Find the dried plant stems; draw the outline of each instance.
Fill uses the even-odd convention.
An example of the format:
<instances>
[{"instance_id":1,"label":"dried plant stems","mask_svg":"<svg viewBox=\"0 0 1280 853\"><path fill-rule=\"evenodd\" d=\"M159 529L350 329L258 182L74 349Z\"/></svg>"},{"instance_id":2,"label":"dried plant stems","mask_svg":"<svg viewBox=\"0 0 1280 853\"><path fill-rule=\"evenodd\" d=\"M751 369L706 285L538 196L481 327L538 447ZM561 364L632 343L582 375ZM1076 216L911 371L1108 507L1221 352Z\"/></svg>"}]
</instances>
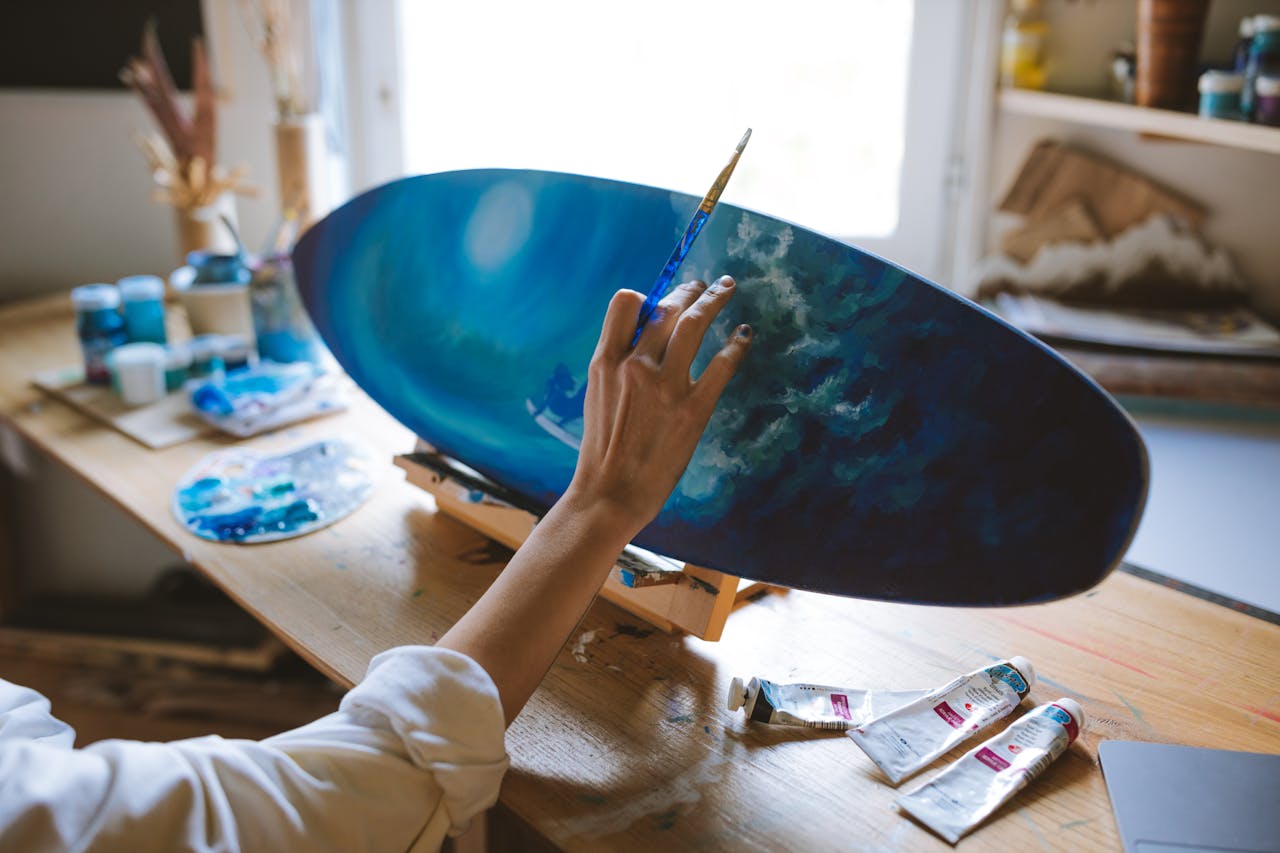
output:
<instances>
[{"instance_id":1,"label":"dried plant stems","mask_svg":"<svg viewBox=\"0 0 1280 853\"><path fill-rule=\"evenodd\" d=\"M302 85L297 46L294 40L292 0L240 0L241 11L252 35L258 43L267 64L278 117L283 120L292 119L310 112L310 106Z\"/></svg>"},{"instance_id":2,"label":"dried plant stems","mask_svg":"<svg viewBox=\"0 0 1280 853\"><path fill-rule=\"evenodd\" d=\"M245 182L246 167L239 166L229 171L216 164L216 94L202 40L195 39L192 52L192 76L194 95L194 113L189 119L180 108L179 94L162 52L154 19L144 27L140 57L131 57L120 73L120 79L137 93L159 126L160 132L135 137L150 166L157 187L154 196L183 210L212 206L224 192L253 194L256 190Z\"/></svg>"}]
</instances>

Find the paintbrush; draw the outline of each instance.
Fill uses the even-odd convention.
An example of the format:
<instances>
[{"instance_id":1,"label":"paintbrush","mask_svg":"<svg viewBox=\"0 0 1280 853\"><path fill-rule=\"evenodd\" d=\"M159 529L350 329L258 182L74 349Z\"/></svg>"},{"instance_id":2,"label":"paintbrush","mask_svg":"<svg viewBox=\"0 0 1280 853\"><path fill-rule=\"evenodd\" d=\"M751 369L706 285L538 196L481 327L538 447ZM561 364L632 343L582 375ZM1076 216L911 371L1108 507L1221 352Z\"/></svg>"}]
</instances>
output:
<instances>
[{"instance_id":1,"label":"paintbrush","mask_svg":"<svg viewBox=\"0 0 1280 853\"><path fill-rule=\"evenodd\" d=\"M631 345L635 346L645 325L653 314L659 302L665 294L674 276L715 207L753 131L748 128L735 149L728 163L722 170L700 204L683 234L647 295L639 314Z\"/></svg>"}]
</instances>

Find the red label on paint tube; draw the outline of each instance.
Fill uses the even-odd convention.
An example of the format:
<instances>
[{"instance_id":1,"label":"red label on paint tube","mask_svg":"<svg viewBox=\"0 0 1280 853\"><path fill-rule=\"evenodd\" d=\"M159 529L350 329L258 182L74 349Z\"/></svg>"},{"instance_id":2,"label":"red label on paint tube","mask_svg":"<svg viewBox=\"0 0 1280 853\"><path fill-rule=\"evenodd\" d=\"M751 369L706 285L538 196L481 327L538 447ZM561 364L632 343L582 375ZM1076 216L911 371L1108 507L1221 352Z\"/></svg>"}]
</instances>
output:
<instances>
[{"instance_id":1,"label":"red label on paint tube","mask_svg":"<svg viewBox=\"0 0 1280 853\"><path fill-rule=\"evenodd\" d=\"M978 749L974 756L979 762L997 772L1004 770L1010 767L1010 763L986 747Z\"/></svg>"},{"instance_id":2,"label":"red label on paint tube","mask_svg":"<svg viewBox=\"0 0 1280 853\"><path fill-rule=\"evenodd\" d=\"M1054 714L1055 719L1059 721L1068 734L1068 743L1074 742L1077 738L1079 734L1079 728L1077 722L1071 714L1065 709L1053 702L1050 707L1061 713Z\"/></svg>"},{"instance_id":3,"label":"red label on paint tube","mask_svg":"<svg viewBox=\"0 0 1280 853\"><path fill-rule=\"evenodd\" d=\"M934 712L952 727L958 729L964 726L965 722L964 718L952 709L947 702L944 701L933 708Z\"/></svg>"},{"instance_id":4,"label":"red label on paint tube","mask_svg":"<svg viewBox=\"0 0 1280 853\"><path fill-rule=\"evenodd\" d=\"M831 696L831 701L834 713L841 718L852 721L852 717L847 696L834 692Z\"/></svg>"}]
</instances>

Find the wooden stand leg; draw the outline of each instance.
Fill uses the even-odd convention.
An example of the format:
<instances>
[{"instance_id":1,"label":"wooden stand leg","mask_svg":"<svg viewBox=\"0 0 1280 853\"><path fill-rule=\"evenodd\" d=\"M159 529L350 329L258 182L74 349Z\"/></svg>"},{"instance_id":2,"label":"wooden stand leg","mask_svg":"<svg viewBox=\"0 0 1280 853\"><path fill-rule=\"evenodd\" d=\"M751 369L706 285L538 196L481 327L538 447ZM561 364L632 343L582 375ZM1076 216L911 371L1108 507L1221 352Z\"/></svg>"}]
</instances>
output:
<instances>
[{"instance_id":1,"label":"wooden stand leg","mask_svg":"<svg viewBox=\"0 0 1280 853\"><path fill-rule=\"evenodd\" d=\"M640 550L628 548L602 587L601 596L666 632L682 631L712 642L719 639L733 607L768 587L752 583L743 584L738 577L691 565L683 566ZM434 496L439 510L454 517L483 534L513 549L520 547L537 522L537 515L494 497L497 487L490 491L472 474L449 472L450 461L426 452L396 456L396 464L405 470L408 481Z\"/></svg>"}]
</instances>

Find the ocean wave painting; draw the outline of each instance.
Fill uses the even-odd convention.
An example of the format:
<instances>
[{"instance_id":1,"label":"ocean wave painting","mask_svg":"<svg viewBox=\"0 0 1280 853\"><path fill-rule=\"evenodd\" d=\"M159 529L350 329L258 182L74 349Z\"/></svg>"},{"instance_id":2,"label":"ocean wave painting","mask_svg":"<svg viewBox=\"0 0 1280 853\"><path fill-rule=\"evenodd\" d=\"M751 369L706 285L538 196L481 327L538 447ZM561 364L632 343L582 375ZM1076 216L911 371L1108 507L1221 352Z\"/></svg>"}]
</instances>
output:
<instances>
[{"instance_id":1,"label":"ocean wave painting","mask_svg":"<svg viewBox=\"0 0 1280 853\"><path fill-rule=\"evenodd\" d=\"M700 370L739 322L755 327L754 349L727 390L675 494L636 544L674 558L771 583L843 595L939 604L1014 604L1053 599L1089 588L1116 565L1135 531L1146 495L1147 457L1134 426L1110 398L1051 351L976 306L877 257L787 222L721 203L686 260L677 280L734 275L738 293L708 335L694 368ZM341 364L374 400L435 447L541 506L549 506L569 483L576 461L587 367L610 297L620 287L646 292L700 199L682 193L593 178L537 171L477 170L405 178L357 197L306 233L294 253L300 288L316 326Z\"/></svg>"}]
</instances>

